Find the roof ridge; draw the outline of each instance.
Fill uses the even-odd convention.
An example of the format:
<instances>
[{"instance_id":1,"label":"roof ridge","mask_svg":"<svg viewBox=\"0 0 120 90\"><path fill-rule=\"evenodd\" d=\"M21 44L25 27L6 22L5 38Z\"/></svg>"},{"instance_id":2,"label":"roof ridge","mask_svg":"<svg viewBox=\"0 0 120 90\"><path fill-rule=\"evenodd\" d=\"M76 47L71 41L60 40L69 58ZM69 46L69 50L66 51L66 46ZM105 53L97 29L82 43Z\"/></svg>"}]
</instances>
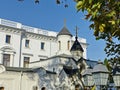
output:
<instances>
[{"instance_id":1,"label":"roof ridge","mask_svg":"<svg viewBox=\"0 0 120 90\"><path fill-rule=\"evenodd\" d=\"M65 25L58 34L57 36L60 35L68 35L72 36L72 35L68 29L67 29Z\"/></svg>"}]
</instances>

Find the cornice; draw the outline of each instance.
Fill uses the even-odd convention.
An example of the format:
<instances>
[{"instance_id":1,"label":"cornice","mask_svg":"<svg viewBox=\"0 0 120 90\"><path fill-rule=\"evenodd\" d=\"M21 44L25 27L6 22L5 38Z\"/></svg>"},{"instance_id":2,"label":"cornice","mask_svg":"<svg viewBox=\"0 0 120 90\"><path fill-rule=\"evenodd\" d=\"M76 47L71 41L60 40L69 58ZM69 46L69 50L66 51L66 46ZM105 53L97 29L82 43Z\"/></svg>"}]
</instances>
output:
<instances>
[{"instance_id":1,"label":"cornice","mask_svg":"<svg viewBox=\"0 0 120 90\"><path fill-rule=\"evenodd\" d=\"M25 34L27 38L31 38L40 40L49 41L56 42L57 41L57 37L49 36L44 35L40 34L33 33L29 32L26 32Z\"/></svg>"},{"instance_id":2,"label":"cornice","mask_svg":"<svg viewBox=\"0 0 120 90\"><path fill-rule=\"evenodd\" d=\"M3 32L9 33L20 34L26 30L15 28L11 27L2 25L0 25L0 31Z\"/></svg>"},{"instance_id":3,"label":"cornice","mask_svg":"<svg viewBox=\"0 0 120 90\"><path fill-rule=\"evenodd\" d=\"M56 42L57 41L57 37L44 35L40 34L33 33L31 32L27 32L26 30L12 27L8 26L0 25L0 32L10 33L15 34L19 34L20 35L24 33L24 35L28 38L36 39L40 40L49 41Z\"/></svg>"}]
</instances>

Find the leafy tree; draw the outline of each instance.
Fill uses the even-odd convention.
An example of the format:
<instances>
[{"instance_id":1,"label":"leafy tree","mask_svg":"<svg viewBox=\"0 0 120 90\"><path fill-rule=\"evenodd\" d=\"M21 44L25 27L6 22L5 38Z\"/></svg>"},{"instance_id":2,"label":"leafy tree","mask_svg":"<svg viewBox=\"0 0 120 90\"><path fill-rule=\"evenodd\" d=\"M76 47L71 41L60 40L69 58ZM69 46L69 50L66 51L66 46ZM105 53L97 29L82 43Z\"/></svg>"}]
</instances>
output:
<instances>
[{"instance_id":1,"label":"leafy tree","mask_svg":"<svg viewBox=\"0 0 120 90\"><path fill-rule=\"evenodd\" d=\"M86 19L93 22L90 26L90 27L94 32L94 36L95 36L97 40L102 39L104 39L106 41L106 45L105 50L108 57L109 55L111 59L116 59L116 57L119 61L120 59L120 1L118 0L76 0L76 7L78 11L83 11L81 12L87 11L87 15L85 15L85 19Z\"/></svg>"}]
</instances>

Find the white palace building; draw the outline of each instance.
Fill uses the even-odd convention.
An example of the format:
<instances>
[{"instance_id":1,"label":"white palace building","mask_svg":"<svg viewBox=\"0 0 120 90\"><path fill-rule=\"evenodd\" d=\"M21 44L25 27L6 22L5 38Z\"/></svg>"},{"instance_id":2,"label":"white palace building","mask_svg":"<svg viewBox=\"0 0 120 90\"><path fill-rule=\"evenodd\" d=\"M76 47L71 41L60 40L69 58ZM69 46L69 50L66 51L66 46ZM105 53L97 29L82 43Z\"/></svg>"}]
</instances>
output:
<instances>
[{"instance_id":1,"label":"white palace building","mask_svg":"<svg viewBox=\"0 0 120 90\"><path fill-rule=\"evenodd\" d=\"M58 30L59 32L50 31L33 27L27 26L20 23L3 19L0 19L0 90L44 90L43 87L47 90L75 90L75 88L83 88L83 81L81 81L80 76L83 71L88 67L92 67L97 63L94 61L86 60L87 56L87 52L86 47L87 49L87 44L86 39L77 37L77 33L75 37L70 33L66 26L65 26L60 30Z\"/></svg>"}]
</instances>

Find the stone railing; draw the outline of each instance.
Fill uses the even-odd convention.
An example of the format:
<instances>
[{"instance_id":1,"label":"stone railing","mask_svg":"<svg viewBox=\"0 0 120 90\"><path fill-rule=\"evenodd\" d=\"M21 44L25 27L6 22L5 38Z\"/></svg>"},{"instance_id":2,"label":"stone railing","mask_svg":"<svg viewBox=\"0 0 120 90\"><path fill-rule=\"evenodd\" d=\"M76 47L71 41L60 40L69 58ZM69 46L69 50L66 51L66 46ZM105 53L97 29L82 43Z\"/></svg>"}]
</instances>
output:
<instances>
[{"instance_id":1,"label":"stone railing","mask_svg":"<svg viewBox=\"0 0 120 90\"><path fill-rule=\"evenodd\" d=\"M13 21L2 19L0 19L0 24L3 25L12 27L17 28L21 28L21 24Z\"/></svg>"},{"instance_id":2,"label":"stone railing","mask_svg":"<svg viewBox=\"0 0 120 90\"><path fill-rule=\"evenodd\" d=\"M32 27L24 25L23 25L20 23L8 20L2 19L0 17L0 25L3 25L16 28L23 29L27 31L28 32L30 32L44 35L51 36L56 36L57 34L57 32L45 30L37 28Z\"/></svg>"}]
</instances>

